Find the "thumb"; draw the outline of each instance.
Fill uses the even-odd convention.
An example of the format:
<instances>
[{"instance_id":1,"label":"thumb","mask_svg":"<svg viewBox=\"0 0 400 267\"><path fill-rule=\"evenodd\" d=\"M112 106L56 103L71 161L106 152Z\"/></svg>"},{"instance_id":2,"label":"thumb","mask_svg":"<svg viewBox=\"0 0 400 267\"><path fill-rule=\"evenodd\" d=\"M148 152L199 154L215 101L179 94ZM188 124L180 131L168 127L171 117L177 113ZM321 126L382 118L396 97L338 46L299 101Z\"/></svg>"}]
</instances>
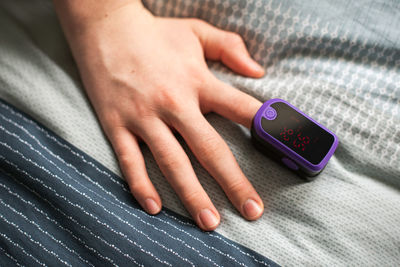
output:
<instances>
[{"instance_id":1,"label":"thumb","mask_svg":"<svg viewBox=\"0 0 400 267\"><path fill-rule=\"evenodd\" d=\"M250 56L243 40L237 33L230 32L219 29L201 20L196 19L192 19L192 26L193 30L198 37L203 47L206 59L219 60L234 71L245 76L258 78L264 76L264 69L254 60Z\"/></svg>"}]
</instances>

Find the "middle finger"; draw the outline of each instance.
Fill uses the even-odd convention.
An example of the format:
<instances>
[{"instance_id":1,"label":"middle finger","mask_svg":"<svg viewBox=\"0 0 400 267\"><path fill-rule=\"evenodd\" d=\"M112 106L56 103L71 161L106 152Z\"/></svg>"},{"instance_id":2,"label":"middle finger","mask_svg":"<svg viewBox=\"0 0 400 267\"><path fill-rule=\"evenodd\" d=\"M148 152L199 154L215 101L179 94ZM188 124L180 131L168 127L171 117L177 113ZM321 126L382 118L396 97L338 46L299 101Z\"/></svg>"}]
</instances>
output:
<instances>
[{"instance_id":1,"label":"middle finger","mask_svg":"<svg viewBox=\"0 0 400 267\"><path fill-rule=\"evenodd\" d=\"M262 215L264 207L263 202L251 184L245 176L239 166L234 156L228 146L222 138L204 117L200 110L183 117L174 127L179 131L199 161L205 168L217 181L233 204L241 213L246 219L251 220L257 219Z\"/></svg>"}]
</instances>

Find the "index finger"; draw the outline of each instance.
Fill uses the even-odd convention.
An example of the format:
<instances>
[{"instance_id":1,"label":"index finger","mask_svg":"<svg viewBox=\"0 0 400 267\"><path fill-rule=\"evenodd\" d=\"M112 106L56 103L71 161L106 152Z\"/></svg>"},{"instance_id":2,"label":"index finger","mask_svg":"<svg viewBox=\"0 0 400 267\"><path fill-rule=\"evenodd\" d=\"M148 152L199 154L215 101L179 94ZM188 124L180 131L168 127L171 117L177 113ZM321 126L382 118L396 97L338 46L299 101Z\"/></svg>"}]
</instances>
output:
<instances>
[{"instance_id":1,"label":"index finger","mask_svg":"<svg viewBox=\"0 0 400 267\"><path fill-rule=\"evenodd\" d=\"M262 102L251 96L213 77L213 81L210 87L202 91L200 97L202 102L204 101L209 106L211 111L215 112L228 119L238 123L250 129L253 118L258 110L262 106Z\"/></svg>"}]
</instances>

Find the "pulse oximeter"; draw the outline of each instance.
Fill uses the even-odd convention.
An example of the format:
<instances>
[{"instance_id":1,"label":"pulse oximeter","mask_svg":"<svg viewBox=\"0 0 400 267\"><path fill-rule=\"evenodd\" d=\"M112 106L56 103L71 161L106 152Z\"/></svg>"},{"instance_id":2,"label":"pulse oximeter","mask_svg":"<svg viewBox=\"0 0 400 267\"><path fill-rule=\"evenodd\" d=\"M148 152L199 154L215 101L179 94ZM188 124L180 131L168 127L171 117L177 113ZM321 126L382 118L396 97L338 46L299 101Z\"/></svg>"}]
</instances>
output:
<instances>
[{"instance_id":1,"label":"pulse oximeter","mask_svg":"<svg viewBox=\"0 0 400 267\"><path fill-rule=\"evenodd\" d=\"M319 174L324 168L334 153L339 143L337 136L325 127L317 122L289 103L281 99L273 99L264 103L257 112L253 120L251 132L253 142L257 149L268 155L288 168L294 171L301 176L309 179Z\"/></svg>"}]
</instances>

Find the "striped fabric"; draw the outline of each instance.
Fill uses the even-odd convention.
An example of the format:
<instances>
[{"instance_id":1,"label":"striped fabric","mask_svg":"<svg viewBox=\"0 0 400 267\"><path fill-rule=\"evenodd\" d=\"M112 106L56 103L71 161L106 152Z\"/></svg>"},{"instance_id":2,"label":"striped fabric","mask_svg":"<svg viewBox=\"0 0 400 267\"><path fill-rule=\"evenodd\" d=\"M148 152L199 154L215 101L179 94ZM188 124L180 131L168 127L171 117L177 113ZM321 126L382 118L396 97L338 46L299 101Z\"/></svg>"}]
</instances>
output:
<instances>
[{"instance_id":1,"label":"striped fabric","mask_svg":"<svg viewBox=\"0 0 400 267\"><path fill-rule=\"evenodd\" d=\"M214 232L202 232L189 220L165 208L158 216L151 216L142 211L131 195L125 182L93 159L13 107L0 100L0 266L53 266L57 265L76 266L163 266L277 266L271 260Z\"/></svg>"}]
</instances>

